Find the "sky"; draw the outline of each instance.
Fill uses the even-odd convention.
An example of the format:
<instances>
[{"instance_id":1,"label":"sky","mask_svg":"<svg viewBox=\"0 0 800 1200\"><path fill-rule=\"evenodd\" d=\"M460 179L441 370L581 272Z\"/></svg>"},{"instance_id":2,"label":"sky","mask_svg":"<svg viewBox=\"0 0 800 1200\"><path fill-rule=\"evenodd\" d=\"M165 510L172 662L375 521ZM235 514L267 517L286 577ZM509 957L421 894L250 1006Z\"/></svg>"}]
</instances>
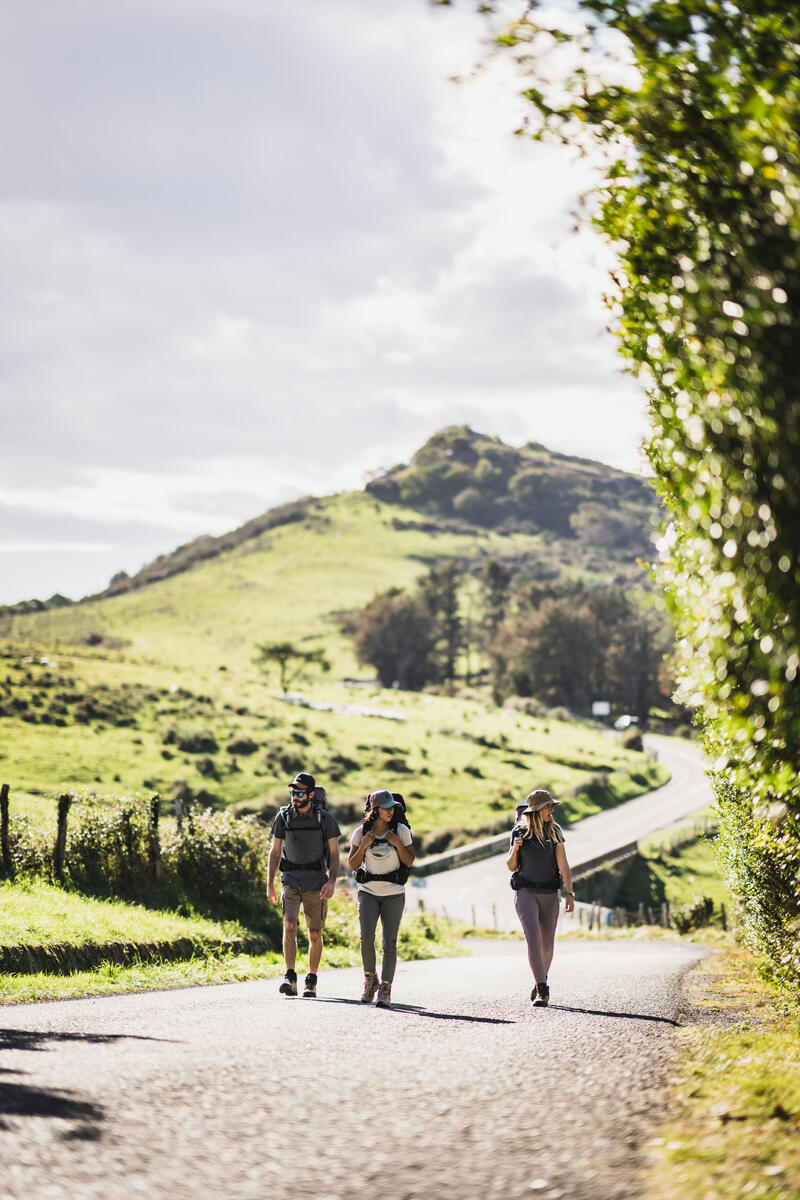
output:
<instances>
[{"instance_id":1,"label":"sky","mask_svg":"<svg viewBox=\"0 0 800 1200\"><path fill-rule=\"evenodd\" d=\"M526 110L508 60L486 61L486 27L467 4L433 7L425 1L307 0L0 0L0 278L0 604L61 593L76 599L202 533L219 534L289 498L360 488L369 473L405 460L438 428L461 423L516 444L530 440L632 471L645 469L646 406L640 388L620 367L601 297L611 257L594 233L573 233L576 199L592 177L572 151L513 136Z\"/></svg>"}]
</instances>

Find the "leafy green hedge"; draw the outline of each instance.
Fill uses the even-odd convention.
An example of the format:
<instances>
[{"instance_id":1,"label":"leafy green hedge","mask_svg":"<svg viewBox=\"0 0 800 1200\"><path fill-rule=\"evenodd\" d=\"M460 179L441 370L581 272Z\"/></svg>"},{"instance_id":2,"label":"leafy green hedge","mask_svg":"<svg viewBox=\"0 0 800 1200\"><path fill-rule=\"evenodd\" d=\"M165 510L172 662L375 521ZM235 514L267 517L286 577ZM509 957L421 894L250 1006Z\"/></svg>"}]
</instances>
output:
<instances>
[{"instance_id":1,"label":"leafy green hedge","mask_svg":"<svg viewBox=\"0 0 800 1200\"><path fill-rule=\"evenodd\" d=\"M69 807L63 871L63 881L89 894L120 897L151 905L192 908L252 920L261 928L274 912L266 903L268 832L256 819L203 809L192 810L179 833L173 821L154 828L153 802L142 797L103 799L77 797ZM33 826L26 818L12 815L9 821L9 844L12 867L16 874L34 874L52 878L57 872L54 850L56 836Z\"/></svg>"},{"instance_id":2,"label":"leafy green hedge","mask_svg":"<svg viewBox=\"0 0 800 1200\"><path fill-rule=\"evenodd\" d=\"M777 976L795 991L800 985L800 252L800 12L780 0L691 0L577 0L585 28L546 33L537 25L535 0L530 15L502 35L499 42L526 49L525 69L534 76L525 94L539 114L535 134L600 144L608 167L597 197L596 222L619 255L610 302L622 353L648 390L653 431L649 452L671 520L660 547L660 575L678 622L681 698L696 707L713 761L721 846L731 888L740 900L751 942L767 953ZM564 40L584 50L566 92L548 88L545 58Z\"/></svg>"}]
</instances>

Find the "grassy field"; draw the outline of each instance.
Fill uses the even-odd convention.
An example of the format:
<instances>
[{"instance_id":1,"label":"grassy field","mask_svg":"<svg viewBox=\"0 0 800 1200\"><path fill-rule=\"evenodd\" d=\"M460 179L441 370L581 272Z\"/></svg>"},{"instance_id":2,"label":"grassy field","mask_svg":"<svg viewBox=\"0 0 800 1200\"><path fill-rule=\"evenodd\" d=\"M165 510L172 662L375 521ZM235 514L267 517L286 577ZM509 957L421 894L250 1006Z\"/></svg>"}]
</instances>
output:
<instances>
[{"instance_id":1,"label":"grassy field","mask_svg":"<svg viewBox=\"0 0 800 1200\"><path fill-rule=\"evenodd\" d=\"M14 641L36 640L55 646L71 646L97 635L120 647L124 658L170 665L178 672L189 670L198 678L210 679L221 667L251 679L253 648L258 641L301 640L308 646L321 647L332 661L334 676L351 677L360 673L348 641L339 634L340 614L365 604L377 591L412 585L433 557L471 559L480 553L509 555L539 550L545 557L549 552L541 535L516 534L504 536L486 531L429 533L420 528L420 513L382 504L359 492L322 500L305 521L275 528L210 561L134 592L66 608L12 617L8 632Z\"/></svg>"},{"instance_id":2,"label":"grassy field","mask_svg":"<svg viewBox=\"0 0 800 1200\"><path fill-rule=\"evenodd\" d=\"M53 793L83 789L99 795L159 792L166 802L184 790L215 808L235 804L242 810L270 813L286 799L286 782L297 770L310 768L328 788L332 806L353 823L368 791L380 785L405 794L417 834L441 831L481 833L506 824L517 799L535 786L545 786L562 796L612 772L618 772L619 796L570 800L570 820L664 781L663 771L597 727L551 719L534 719L508 709L491 709L483 699L410 693L331 682L317 683L308 691L315 703L374 712L322 711L288 705L254 667L238 687L231 672L220 672L203 688L192 672L121 657L121 652L75 647L63 654L53 646L7 643L0 647L0 780L11 784L12 811L27 812L40 820L53 821Z\"/></svg>"}]
</instances>

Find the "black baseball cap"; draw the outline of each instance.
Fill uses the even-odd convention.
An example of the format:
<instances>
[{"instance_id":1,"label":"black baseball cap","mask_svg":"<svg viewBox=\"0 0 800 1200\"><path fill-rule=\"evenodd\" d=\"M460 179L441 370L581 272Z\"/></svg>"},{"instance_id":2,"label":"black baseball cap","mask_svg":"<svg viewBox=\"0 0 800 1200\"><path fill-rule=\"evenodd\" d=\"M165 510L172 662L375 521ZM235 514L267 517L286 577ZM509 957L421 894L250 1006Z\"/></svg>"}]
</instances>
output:
<instances>
[{"instance_id":1,"label":"black baseball cap","mask_svg":"<svg viewBox=\"0 0 800 1200\"><path fill-rule=\"evenodd\" d=\"M288 786L304 787L308 792L314 790L315 786L315 780L314 776L306 772L299 772Z\"/></svg>"}]
</instances>

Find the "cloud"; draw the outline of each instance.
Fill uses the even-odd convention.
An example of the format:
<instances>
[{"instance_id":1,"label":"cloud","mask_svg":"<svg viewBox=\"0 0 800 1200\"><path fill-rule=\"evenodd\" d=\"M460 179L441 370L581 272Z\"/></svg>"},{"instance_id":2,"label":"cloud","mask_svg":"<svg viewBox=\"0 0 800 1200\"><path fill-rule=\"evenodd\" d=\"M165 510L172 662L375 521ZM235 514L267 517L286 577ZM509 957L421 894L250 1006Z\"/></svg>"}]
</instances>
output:
<instances>
[{"instance_id":1,"label":"cloud","mask_svg":"<svg viewBox=\"0 0 800 1200\"><path fill-rule=\"evenodd\" d=\"M361 0L301 7L270 0L64 0L9 7L0 58L0 145L5 171L0 203L0 414L8 432L0 495L10 529L3 544L30 542L25 524L39 525L42 544L103 542L127 569L197 533L218 532L289 496L358 486L366 470L405 457L441 424L468 421L481 429L633 465L642 431L644 405L632 382L619 375L599 298L608 258L593 237L569 234L575 193L590 178L591 166L554 147L536 147L510 135L519 115L518 84L503 65L470 75L484 28L471 12L434 10L423 0L388 7ZM0 602L30 594L29 567L3 550Z\"/></svg>"}]
</instances>

